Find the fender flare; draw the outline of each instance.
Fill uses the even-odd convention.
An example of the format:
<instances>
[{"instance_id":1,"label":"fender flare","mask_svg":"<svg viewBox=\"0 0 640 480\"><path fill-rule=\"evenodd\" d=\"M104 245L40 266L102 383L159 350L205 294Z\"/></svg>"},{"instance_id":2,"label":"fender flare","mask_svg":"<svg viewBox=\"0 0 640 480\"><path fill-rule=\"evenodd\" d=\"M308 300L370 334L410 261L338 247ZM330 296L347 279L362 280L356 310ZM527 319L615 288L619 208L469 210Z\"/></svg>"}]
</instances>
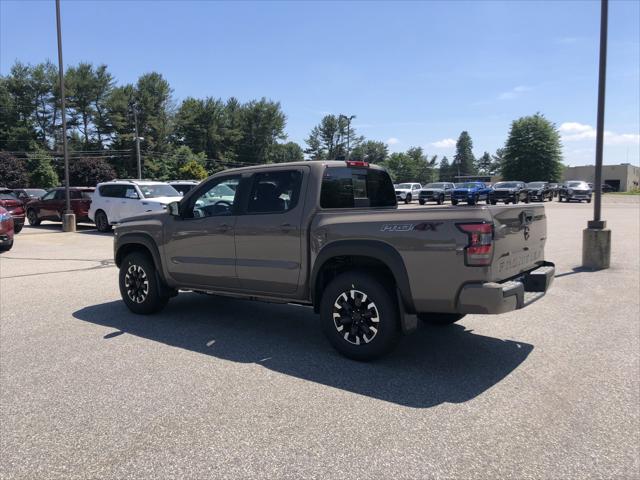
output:
<instances>
[{"instance_id":1,"label":"fender flare","mask_svg":"<svg viewBox=\"0 0 640 480\"><path fill-rule=\"evenodd\" d=\"M123 259L121 254L122 248L128 245L135 244L144 246L151 254L157 274L165 281L160 254L158 249L153 239L150 235L142 233L128 233L130 234L125 234L119 237L115 245L115 250L114 259L116 264L119 268Z\"/></svg>"},{"instance_id":2,"label":"fender flare","mask_svg":"<svg viewBox=\"0 0 640 480\"><path fill-rule=\"evenodd\" d=\"M312 302L316 304L316 286L319 274L327 261L340 256L357 256L374 258L384 263L392 273L397 287L403 310L410 313L414 313L415 309L408 276L404 262L399 252L393 247L381 241L369 240L342 240L333 242L322 248L315 259L310 279L310 293Z\"/></svg>"}]
</instances>

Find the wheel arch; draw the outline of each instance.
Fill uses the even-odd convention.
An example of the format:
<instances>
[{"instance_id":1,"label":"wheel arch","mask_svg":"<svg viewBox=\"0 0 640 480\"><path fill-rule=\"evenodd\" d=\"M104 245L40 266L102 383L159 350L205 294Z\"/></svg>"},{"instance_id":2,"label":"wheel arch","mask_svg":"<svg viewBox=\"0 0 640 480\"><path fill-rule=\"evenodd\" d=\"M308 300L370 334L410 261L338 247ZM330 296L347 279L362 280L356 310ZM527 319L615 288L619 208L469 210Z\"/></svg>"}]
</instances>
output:
<instances>
[{"instance_id":1,"label":"wheel arch","mask_svg":"<svg viewBox=\"0 0 640 480\"><path fill-rule=\"evenodd\" d=\"M342 272L352 268L364 268L390 274L397 288L399 299L402 303L402 310L411 313L415 312L408 275L401 255L395 248L381 241L344 240L334 242L324 247L316 257L310 278L310 289L311 299L315 310L318 311L324 288L333 277Z\"/></svg>"},{"instance_id":2,"label":"wheel arch","mask_svg":"<svg viewBox=\"0 0 640 480\"><path fill-rule=\"evenodd\" d=\"M114 259L117 267L120 267L121 264L126 255L135 251L142 251L149 255L153 262L157 272L164 279L162 264L159 251L155 243L151 237L145 234L139 233L133 234L126 234L118 239L115 251Z\"/></svg>"}]
</instances>

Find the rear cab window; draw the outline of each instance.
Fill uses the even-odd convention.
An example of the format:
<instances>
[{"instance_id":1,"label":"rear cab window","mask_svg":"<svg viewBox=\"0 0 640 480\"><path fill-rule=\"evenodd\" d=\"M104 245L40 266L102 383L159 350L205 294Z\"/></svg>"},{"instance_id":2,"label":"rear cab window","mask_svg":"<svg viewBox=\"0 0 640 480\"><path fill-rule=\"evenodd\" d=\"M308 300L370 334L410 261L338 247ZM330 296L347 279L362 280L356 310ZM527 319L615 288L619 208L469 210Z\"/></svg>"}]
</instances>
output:
<instances>
[{"instance_id":1,"label":"rear cab window","mask_svg":"<svg viewBox=\"0 0 640 480\"><path fill-rule=\"evenodd\" d=\"M395 191L391 179L386 171L377 169L352 167L327 167L323 175L321 190L320 206L324 209L343 208L384 207L395 207L397 204Z\"/></svg>"}]
</instances>

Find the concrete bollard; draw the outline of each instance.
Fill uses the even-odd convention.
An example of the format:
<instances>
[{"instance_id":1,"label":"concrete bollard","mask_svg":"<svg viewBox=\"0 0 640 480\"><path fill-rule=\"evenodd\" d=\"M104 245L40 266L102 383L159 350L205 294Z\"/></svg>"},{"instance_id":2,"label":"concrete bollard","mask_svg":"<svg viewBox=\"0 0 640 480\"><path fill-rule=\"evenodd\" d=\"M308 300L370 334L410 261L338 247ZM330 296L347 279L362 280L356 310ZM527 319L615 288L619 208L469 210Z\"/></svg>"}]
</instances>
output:
<instances>
[{"instance_id":1,"label":"concrete bollard","mask_svg":"<svg viewBox=\"0 0 640 480\"><path fill-rule=\"evenodd\" d=\"M585 228L583 232L582 266L587 269L596 270L606 269L610 267L611 245L611 230L607 229L597 229Z\"/></svg>"},{"instance_id":2,"label":"concrete bollard","mask_svg":"<svg viewBox=\"0 0 640 480\"><path fill-rule=\"evenodd\" d=\"M76 230L76 218L75 214L63 214L62 222L63 232L75 232Z\"/></svg>"}]
</instances>

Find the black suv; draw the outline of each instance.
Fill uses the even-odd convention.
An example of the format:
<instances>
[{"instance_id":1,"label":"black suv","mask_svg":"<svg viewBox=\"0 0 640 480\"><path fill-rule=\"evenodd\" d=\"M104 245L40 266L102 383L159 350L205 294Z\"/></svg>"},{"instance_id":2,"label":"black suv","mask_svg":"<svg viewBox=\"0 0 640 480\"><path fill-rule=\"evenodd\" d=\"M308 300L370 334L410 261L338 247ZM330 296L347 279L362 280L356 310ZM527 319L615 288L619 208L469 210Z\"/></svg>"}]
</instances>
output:
<instances>
[{"instance_id":1,"label":"black suv","mask_svg":"<svg viewBox=\"0 0 640 480\"><path fill-rule=\"evenodd\" d=\"M440 182L438 183L429 183L420 190L419 197L419 201L420 205L424 205L427 201L434 201L439 205L443 204L445 200L451 200L452 193L455 188L455 184L450 182Z\"/></svg>"},{"instance_id":2,"label":"black suv","mask_svg":"<svg viewBox=\"0 0 640 480\"><path fill-rule=\"evenodd\" d=\"M494 184L489 195L489 202L493 205L500 201L504 202L506 204L512 203L516 204L522 201L529 203L530 199L528 190L525 183L520 181L506 181L504 182L498 182Z\"/></svg>"},{"instance_id":3,"label":"black suv","mask_svg":"<svg viewBox=\"0 0 640 480\"><path fill-rule=\"evenodd\" d=\"M529 194L530 199L534 201L539 201L544 202L546 198L551 201L553 200L554 193L548 182L540 181L538 182L531 182L526 184Z\"/></svg>"}]
</instances>

